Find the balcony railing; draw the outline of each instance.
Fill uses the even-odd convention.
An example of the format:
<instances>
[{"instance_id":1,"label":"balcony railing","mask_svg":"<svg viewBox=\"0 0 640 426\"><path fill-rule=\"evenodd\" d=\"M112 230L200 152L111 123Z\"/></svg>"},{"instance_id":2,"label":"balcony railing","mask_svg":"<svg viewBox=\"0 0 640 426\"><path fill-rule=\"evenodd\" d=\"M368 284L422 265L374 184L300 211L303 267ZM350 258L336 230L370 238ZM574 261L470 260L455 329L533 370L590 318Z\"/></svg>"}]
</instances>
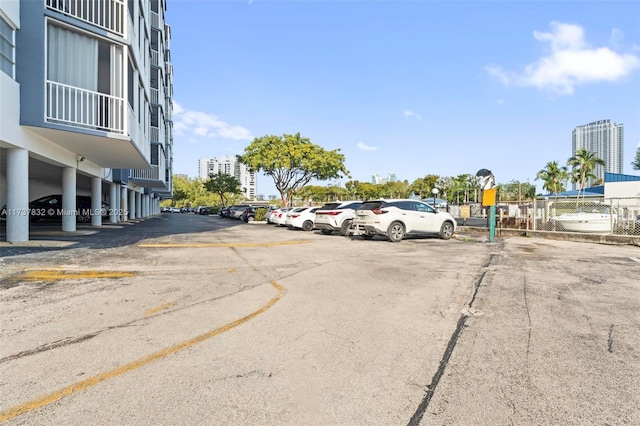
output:
<instances>
[{"instance_id":1,"label":"balcony railing","mask_svg":"<svg viewBox=\"0 0 640 426\"><path fill-rule=\"evenodd\" d=\"M125 19L125 7L124 0L46 0L47 7L89 23L117 34L124 37Z\"/></svg>"},{"instance_id":2,"label":"balcony railing","mask_svg":"<svg viewBox=\"0 0 640 426\"><path fill-rule=\"evenodd\" d=\"M148 169L131 169L130 178L135 179L155 180L159 180L159 166L153 165Z\"/></svg>"},{"instance_id":3,"label":"balcony railing","mask_svg":"<svg viewBox=\"0 0 640 426\"><path fill-rule=\"evenodd\" d=\"M164 29L160 26L160 22L159 13L157 12L151 11L151 26L158 29Z\"/></svg>"},{"instance_id":4,"label":"balcony railing","mask_svg":"<svg viewBox=\"0 0 640 426\"><path fill-rule=\"evenodd\" d=\"M101 93L87 90L47 80L46 85L46 121L69 124L81 127L123 134L125 133L124 124L124 99Z\"/></svg>"},{"instance_id":5,"label":"balcony railing","mask_svg":"<svg viewBox=\"0 0 640 426\"><path fill-rule=\"evenodd\" d=\"M151 51L152 58L151 59L151 65L158 66L159 66L159 61L160 53L152 48Z\"/></svg>"}]
</instances>

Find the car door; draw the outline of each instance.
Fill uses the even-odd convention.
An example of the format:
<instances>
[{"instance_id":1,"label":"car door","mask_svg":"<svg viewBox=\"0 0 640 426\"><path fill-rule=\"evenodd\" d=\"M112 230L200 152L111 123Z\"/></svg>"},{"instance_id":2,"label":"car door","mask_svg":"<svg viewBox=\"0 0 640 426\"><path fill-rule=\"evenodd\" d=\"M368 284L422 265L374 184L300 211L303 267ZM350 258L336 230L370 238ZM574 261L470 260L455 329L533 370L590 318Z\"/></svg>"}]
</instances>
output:
<instances>
[{"instance_id":1,"label":"car door","mask_svg":"<svg viewBox=\"0 0 640 426\"><path fill-rule=\"evenodd\" d=\"M415 201L415 208L417 213L416 217L415 232L431 233L440 231L438 224L438 218L435 209L431 206L421 202Z\"/></svg>"},{"instance_id":2,"label":"car door","mask_svg":"<svg viewBox=\"0 0 640 426\"><path fill-rule=\"evenodd\" d=\"M403 201L397 201L392 204L397 208L398 217L405 225L405 233L413 232L416 228L418 220L418 212L415 207L415 202L408 200Z\"/></svg>"}]
</instances>

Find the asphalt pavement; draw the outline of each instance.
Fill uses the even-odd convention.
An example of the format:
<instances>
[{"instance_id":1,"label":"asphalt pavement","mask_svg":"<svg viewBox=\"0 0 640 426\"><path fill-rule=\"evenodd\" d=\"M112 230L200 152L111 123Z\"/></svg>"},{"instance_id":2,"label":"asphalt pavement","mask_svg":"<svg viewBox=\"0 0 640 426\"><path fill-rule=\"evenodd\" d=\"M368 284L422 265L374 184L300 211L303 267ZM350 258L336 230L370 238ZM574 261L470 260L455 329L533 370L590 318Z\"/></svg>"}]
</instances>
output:
<instances>
[{"instance_id":1,"label":"asphalt pavement","mask_svg":"<svg viewBox=\"0 0 640 426\"><path fill-rule=\"evenodd\" d=\"M152 218L99 228L81 226L75 234L62 233L51 223L32 230L35 241L24 246L0 243L0 421L9 424L81 424L168 425L172 424L321 425L351 425L640 424L640 247L628 245L610 245L509 236L499 237L491 244L483 232L460 232L451 240L413 237L396 244L377 237L372 241L190 214L165 214Z\"/></svg>"}]
</instances>

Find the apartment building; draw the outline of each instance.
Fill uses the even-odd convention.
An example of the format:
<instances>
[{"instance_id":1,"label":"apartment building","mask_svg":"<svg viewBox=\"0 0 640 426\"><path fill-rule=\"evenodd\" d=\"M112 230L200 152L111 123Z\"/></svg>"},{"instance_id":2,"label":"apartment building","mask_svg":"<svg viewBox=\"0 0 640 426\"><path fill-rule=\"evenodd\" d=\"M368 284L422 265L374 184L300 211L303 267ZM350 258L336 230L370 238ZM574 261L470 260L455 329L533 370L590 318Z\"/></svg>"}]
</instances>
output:
<instances>
[{"instance_id":1,"label":"apartment building","mask_svg":"<svg viewBox=\"0 0 640 426\"><path fill-rule=\"evenodd\" d=\"M247 199L255 200L257 192L257 182L255 173L248 170L247 166L239 162L235 156L220 156L222 157L202 158L199 159L198 168L198 175L202 180L206 180L213 174L224 173L235 177L241 184L241 188L245 191L245 195Z\"/></svg>"},{"instance_id":2,"label":"apartment building","mask_svg":"<svg viewBox=\"0 0 640 426\"><path fill-rule=\"evenodd\" d=\"M585 149L593 153L604 161L606 165L597 165L594 171L596 178L603 182L606 173L622 173L624 164L623 160L624 144L624 129L623 124L617 124L607 119L597 121L576 127L572 133L572 156L580 149ZM595 179L590 179L587 183L587 187L591 187ZM577 189L577 184L573 184L573 189Z\"/></svg>"},{"instance_id":3,"label":"apartment building","mask_svg":"<svg viewBox=\"0 0 640 426\"><path fill-rule=\"evenodd\" d=\"M46 195L62 193L62 210L69 213L62 216L61 230L76 232L76 195L91 195L91 211L97 212L105 202L109 207L107 220L112 223L146 217L158 213L160 200L172 195L172 110L173 72L170 60L170 28L164 21L167 0L0 0L0 154L0 206L6 205L6 240L14 242L27 241L29 237L29 201ZM102 226L102 214L91 214L91 226Z\"/></svg>"}]
</instances>

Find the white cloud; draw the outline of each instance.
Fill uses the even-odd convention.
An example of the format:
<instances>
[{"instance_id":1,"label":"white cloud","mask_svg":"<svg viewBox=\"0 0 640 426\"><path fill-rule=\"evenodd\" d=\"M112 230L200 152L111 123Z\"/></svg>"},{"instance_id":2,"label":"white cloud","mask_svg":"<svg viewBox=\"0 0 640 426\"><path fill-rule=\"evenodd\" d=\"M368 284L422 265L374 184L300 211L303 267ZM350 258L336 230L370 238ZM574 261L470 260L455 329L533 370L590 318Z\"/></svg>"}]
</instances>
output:
<instances>
[{"instance_id":1,"label":"white cloud","mask_svg":"<svg viewBox=\"0 0 640 426\"><path fill-rule=\"evenodd\" d=\"M535 39L550 44L550 54L542 57L537 61L526 66L522 72L505 71L500 66L492 65L485 67L487 72L500 80L504 85L534 86L540 89L547 89L566 95L573 94L576 86L587 83L602 81L616 81L623 78L640 66L640 57L630 53L618 53L607 47L590 47L584 38L584 29L578 25L553 22L550 25L553 32L547 33L537 31L533 33ZM622 34L617 30L613 30L614 40L621 40Z\"/></svg>"},{"instance_id":2,"label":"white cloud","mask_svg":"<svg viewBox=\"0 0 640 426\"><path fill-rule=\"evenodd\" d=\"M411 118L411 117L415 118L419 120L422 120L422 118L419 114L409 110L404 110L404 116L407 118Z\"/></svg>"},{"instance_id":3,"label":"white cloud","mask_svg":"<svg viewBox=\"0 0 640 426\"><path fill-rule=\"evenodd\" d=\"M203 112L184 109L179 103L175 102L173 111L174 117L174 131L176 135L183 136L188 135L200 137L214 138L218 137L235 140L252 140L253 138L250 131L241 126L231 125L221 119L216 115Z\"/></svg>"},{"instance_id":4,"label":"white cloud","mask_svg":"<svg viewBox=\"0 0 640 426\"><path fill-rule=\"evenodd\" d=\"M362 142L358 142L357 146L360 150L367 151L373 151L377 150L377 147L375 147L369 146Z\"/></svg>"}]
</instances>

